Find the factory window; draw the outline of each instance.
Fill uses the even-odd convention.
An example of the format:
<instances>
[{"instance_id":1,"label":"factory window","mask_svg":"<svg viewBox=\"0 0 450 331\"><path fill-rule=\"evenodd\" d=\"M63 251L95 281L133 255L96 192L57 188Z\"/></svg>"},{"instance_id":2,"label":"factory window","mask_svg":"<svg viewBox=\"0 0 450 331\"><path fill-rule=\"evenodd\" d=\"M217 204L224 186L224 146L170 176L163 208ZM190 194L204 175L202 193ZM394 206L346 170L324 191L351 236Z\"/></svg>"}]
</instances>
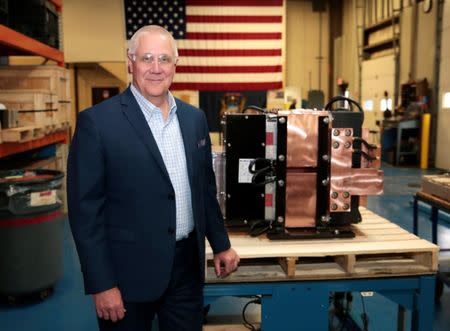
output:
<instances>
[{"instance_id":1,"label":"factory window","mask_svg":"<svg viewBox=\"0 0 450 331\"><path fill-rule=\"evenodd\" d=\"M369 100L364 101L364 110L369 111L373 111L373 100L369 99Z\"/></svg>"},{"instance_id":2,"label":"factory window","mask_svg":"<svg viewBox=\"0 0 450 331\"><path fill-rule=\"evenodd\" d=\"M392 108L392 99L390 98L382 98L380 104L380 109L381 111L385 111L389 109L390 111Z\"/></svg>"},{"instance_id":3,"label":"factory window","mask_svg":"<svg viewBox=\"0 0 450 331\"><path fill-rule=\"evenodd\" d=\"M443 95L442 104L442 108L446 109L450 109L450 92L445 92Z\"/></svg>"}]
</instances>

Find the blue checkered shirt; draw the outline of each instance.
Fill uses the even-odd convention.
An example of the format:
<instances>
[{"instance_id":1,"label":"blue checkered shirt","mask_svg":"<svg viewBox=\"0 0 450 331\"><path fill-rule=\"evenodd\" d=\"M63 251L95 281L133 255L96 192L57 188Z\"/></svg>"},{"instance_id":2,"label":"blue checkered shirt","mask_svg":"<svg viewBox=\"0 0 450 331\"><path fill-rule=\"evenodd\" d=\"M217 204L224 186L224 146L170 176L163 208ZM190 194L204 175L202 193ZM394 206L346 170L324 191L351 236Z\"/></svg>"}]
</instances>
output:
<instances>
[{"instance_id":1,"label":"blue checkered shirt","mask_svg":"<svg viewBox=\"0 0 450 331\"><path fill-rule=\"evenodd\" d=\"M176 241L185 238L193 230L194 224L191 197L191 190L188 177L185 150L177 115L177 107L173 95L168 91L169 115L167 121L163 120L161 109L155 106L149 101L131 84L130 88L146 119L160 152L175 192L176 212Z\"/></svg>"}]
</instances>

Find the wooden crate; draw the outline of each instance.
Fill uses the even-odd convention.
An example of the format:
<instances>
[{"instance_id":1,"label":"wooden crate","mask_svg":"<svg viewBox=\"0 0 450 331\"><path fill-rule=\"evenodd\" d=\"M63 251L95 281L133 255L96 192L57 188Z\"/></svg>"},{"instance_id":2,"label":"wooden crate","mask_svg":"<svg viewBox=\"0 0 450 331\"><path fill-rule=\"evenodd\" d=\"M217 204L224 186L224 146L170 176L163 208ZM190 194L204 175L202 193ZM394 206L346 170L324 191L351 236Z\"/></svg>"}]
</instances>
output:
<instances>
[{"instance_id":1,"label":"wooden crate","mask_svg":"<svg viewBox=\"0 0 450 331\"><path fill-rule=\"evenodd\" d=\"M57 111L53 113L53 123L59 125L68 123L70 119L71 103L69 102L59 102L57 105Z\"/></svg>"},{"instance_id":2,"label":"wooden crate","mask_svg":"<svg viewBox=\"0 0 450 331\"><path fill-rule=\"evenodd\" d=\"M435 273L438 268L438 255L439 247L410 233L398 226L360 206L363 222L349 227L356 233L355 238L343 239L295 240L272 241L262 236L254 238L244 235L230 235L232 247L236 250L242 260L238 271L224 279L218 279L214 274L211 248L207 247L207 261L206 276L207 282L234 282L308 280L402 276Z\"/></svg>"},{"instance_id":3,"label":"wooden crate","mask_svg":"<svg viewBox=\"0 0 450 331\"><path fill-rule=\"evenodd\" d=\"M70 101L70 74L67 69L54 65L28 66L0 66L0 90L10 90L21 89L39 91L45 90L50 93L57 95L59 101Z\"/></svg>"},{"instance_id":4,"label":"wooden crate","mask_svg":"<svg viewBox=\"0 0 450 331\"><path fill-rule=\"evenodd\" d=\"M53 124L53 114L58 105L57 96L53 94L43 91L11 90L0 91L0 102L4 104L9 111L19 111L18 121L19 119L19 126L44 126Z\"/></svg>"}]
</instances>

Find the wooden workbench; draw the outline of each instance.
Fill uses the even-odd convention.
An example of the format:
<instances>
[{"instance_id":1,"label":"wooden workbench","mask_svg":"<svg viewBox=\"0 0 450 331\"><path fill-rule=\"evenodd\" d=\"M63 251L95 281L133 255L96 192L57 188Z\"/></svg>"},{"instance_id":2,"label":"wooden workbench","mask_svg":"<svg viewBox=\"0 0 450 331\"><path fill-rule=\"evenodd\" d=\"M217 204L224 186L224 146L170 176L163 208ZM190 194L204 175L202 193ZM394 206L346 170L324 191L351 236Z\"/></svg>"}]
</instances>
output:
<instances>
[{"instance_id":1,"label":"wooden workbench","mask_svg":"<svg viewBox=\"0 0 450 331\"><path fill-rule=\"evenodd\" d=\"M387 277L398 276L423 275L436 273L438 266L438 246L419 238L395 224L360 206L363 222L350 226L356 234L355 238L272 241L263 236L257 237L250 237L246 235L229 233L232 246L240 256L241 260L239 270L224 280L216 278L212 264L212 250L207 246L207 255L208 267L206 273L206 279L208 283L226 282L246 282L308 280Z\"/></svg>"}]
</instances>

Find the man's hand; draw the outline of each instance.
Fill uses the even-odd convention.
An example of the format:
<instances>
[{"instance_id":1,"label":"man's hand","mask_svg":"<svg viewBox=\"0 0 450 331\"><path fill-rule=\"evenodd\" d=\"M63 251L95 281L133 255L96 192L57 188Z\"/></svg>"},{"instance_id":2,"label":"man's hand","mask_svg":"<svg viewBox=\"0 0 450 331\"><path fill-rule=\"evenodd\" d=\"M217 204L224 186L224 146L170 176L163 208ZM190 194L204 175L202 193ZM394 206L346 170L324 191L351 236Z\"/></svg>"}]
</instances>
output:
<instances>
[{"instance_id":1,"label":"man's hand","mask_svg":"<svg viewBox=\"0 0 450 331\"><path fill-rule=\"evenodd\" d=\"M120 291L117 287L110 289L93 295L93 299L95 304L98 317L102 319L109 320L115 322L124 318L125 311Z\"/></svg>"},{"instance_id":2,"label":"man's hand","mask_svg":"<svg viewBox=\"0 0 450 331\"><path fill-rule=\"evenodd\" d=\"M231 248L227 250L214 255L214 263L216 276L223 278L227 276L231 273L236 270L240 259L234 249Z\"/></svg>"}]
</instances>

